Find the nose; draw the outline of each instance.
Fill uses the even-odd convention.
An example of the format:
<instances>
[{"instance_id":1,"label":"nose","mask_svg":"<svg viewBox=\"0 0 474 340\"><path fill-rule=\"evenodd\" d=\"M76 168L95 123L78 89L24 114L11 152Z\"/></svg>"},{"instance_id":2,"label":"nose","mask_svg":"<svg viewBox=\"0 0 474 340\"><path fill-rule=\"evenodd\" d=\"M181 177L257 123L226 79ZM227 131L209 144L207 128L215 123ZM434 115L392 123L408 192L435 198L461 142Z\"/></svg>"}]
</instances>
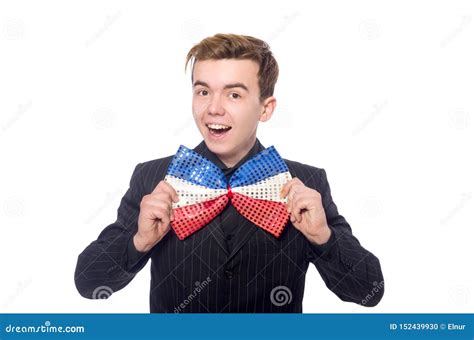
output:
<instances>
[{"instance_id":1,"label":"nose","mask_svg":"<svg viewBox=\"0 0 474 340\"><path fill-rule=\"evenodd\" d=\"M224 109L222 105L222 103L221 96L217 94L213 96L212 96L209 107L209 113L212 115L223 115L224 113Z\"/></svg>"}]
</instances>

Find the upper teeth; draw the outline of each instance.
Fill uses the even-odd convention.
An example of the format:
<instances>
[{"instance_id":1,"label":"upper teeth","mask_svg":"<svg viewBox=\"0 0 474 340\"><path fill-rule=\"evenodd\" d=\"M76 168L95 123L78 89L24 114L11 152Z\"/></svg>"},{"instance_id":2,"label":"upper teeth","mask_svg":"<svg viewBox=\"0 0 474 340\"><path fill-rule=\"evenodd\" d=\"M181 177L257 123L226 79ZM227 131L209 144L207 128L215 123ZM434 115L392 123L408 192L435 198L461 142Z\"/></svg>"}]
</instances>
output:
<instances>
[{"instance_id":1,"label":"upper teeth","mask_svg":"<svg viewBox=\"0 0 474 340\"><path fill-rule=\"evenodd\" d=\"M217 124L208 124L208 127L212 129L226 129L230 127L228 126Z\"/></svg>"}]
</instances>

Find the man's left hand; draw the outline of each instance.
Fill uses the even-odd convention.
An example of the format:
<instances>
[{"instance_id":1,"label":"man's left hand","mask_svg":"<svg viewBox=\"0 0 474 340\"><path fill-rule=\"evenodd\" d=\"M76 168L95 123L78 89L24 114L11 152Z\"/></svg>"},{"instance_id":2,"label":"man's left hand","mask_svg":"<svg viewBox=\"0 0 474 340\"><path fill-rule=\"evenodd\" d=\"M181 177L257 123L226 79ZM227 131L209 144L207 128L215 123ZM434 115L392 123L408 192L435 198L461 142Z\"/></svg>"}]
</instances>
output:
<instances>
[{"instance_id":1,"label":"man's left hand","mask_svg":"<svg viewBox=\"0 0 474 340\"><path fill-rule=\"evenodd\" d=\"M331 235L331 231L328 226L325 211L322 204L321 194L316 190L306 187L300 179L294 177L283 186L281 193L282 198L288 197L287 209L290 214L290 219L292 223L309 241L320 245L326 243L329 239Z\"/></svg>"}]
</instances>

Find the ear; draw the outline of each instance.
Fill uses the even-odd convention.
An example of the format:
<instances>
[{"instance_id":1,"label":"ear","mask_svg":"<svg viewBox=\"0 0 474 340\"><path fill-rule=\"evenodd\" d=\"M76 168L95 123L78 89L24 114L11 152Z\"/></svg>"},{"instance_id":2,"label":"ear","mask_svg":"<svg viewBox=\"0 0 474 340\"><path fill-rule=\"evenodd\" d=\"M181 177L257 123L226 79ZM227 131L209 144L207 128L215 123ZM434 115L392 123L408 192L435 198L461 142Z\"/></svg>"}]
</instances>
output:
<instances>
[{"instance_id":1,"label":"ear","mask_svg":"<svg viewBox=\"0 0 474 340\"><path fill-rule=\"evenodd\" d=\"M264 122L268 121L271 118L276 107L277 102L275 97L274 96L270 96L263 101L262 108L263 109L261 114L260 117L259 121Z\"/></svg>"}]
</instances>

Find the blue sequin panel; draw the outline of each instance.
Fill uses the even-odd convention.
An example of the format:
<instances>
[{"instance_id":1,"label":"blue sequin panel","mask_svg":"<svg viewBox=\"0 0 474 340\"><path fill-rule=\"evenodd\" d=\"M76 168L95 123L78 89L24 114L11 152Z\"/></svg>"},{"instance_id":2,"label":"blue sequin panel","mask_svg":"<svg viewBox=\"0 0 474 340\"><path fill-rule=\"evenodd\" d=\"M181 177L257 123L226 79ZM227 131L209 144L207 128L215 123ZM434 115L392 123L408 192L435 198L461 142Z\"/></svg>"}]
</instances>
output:
<instances>
[{"instance_id":1,"label":"blue sequin panel","mask_svg":"<svg viewBox=\"0 0 474 340\"><path fill-rule=\"evenodd\" d=\"M227 182L224 173L212 162L190 149L182 145L179 148L171 162L167 174L187 181L191 183L214 189L227 189Z\"/></svg>"},{"instance_id":2,"label":"blue sequin panel","mask_svg":"<svg viewBox=\"0 0 474 340\"><path fill-rule=\"evenodd\" d=\"M231 177L230 182L232 187L236 187L254 184L269 177L285 172L289 170L286 164L273 146L272 146L259 153L239 167Z\"/></svg>"}]
</instances>

